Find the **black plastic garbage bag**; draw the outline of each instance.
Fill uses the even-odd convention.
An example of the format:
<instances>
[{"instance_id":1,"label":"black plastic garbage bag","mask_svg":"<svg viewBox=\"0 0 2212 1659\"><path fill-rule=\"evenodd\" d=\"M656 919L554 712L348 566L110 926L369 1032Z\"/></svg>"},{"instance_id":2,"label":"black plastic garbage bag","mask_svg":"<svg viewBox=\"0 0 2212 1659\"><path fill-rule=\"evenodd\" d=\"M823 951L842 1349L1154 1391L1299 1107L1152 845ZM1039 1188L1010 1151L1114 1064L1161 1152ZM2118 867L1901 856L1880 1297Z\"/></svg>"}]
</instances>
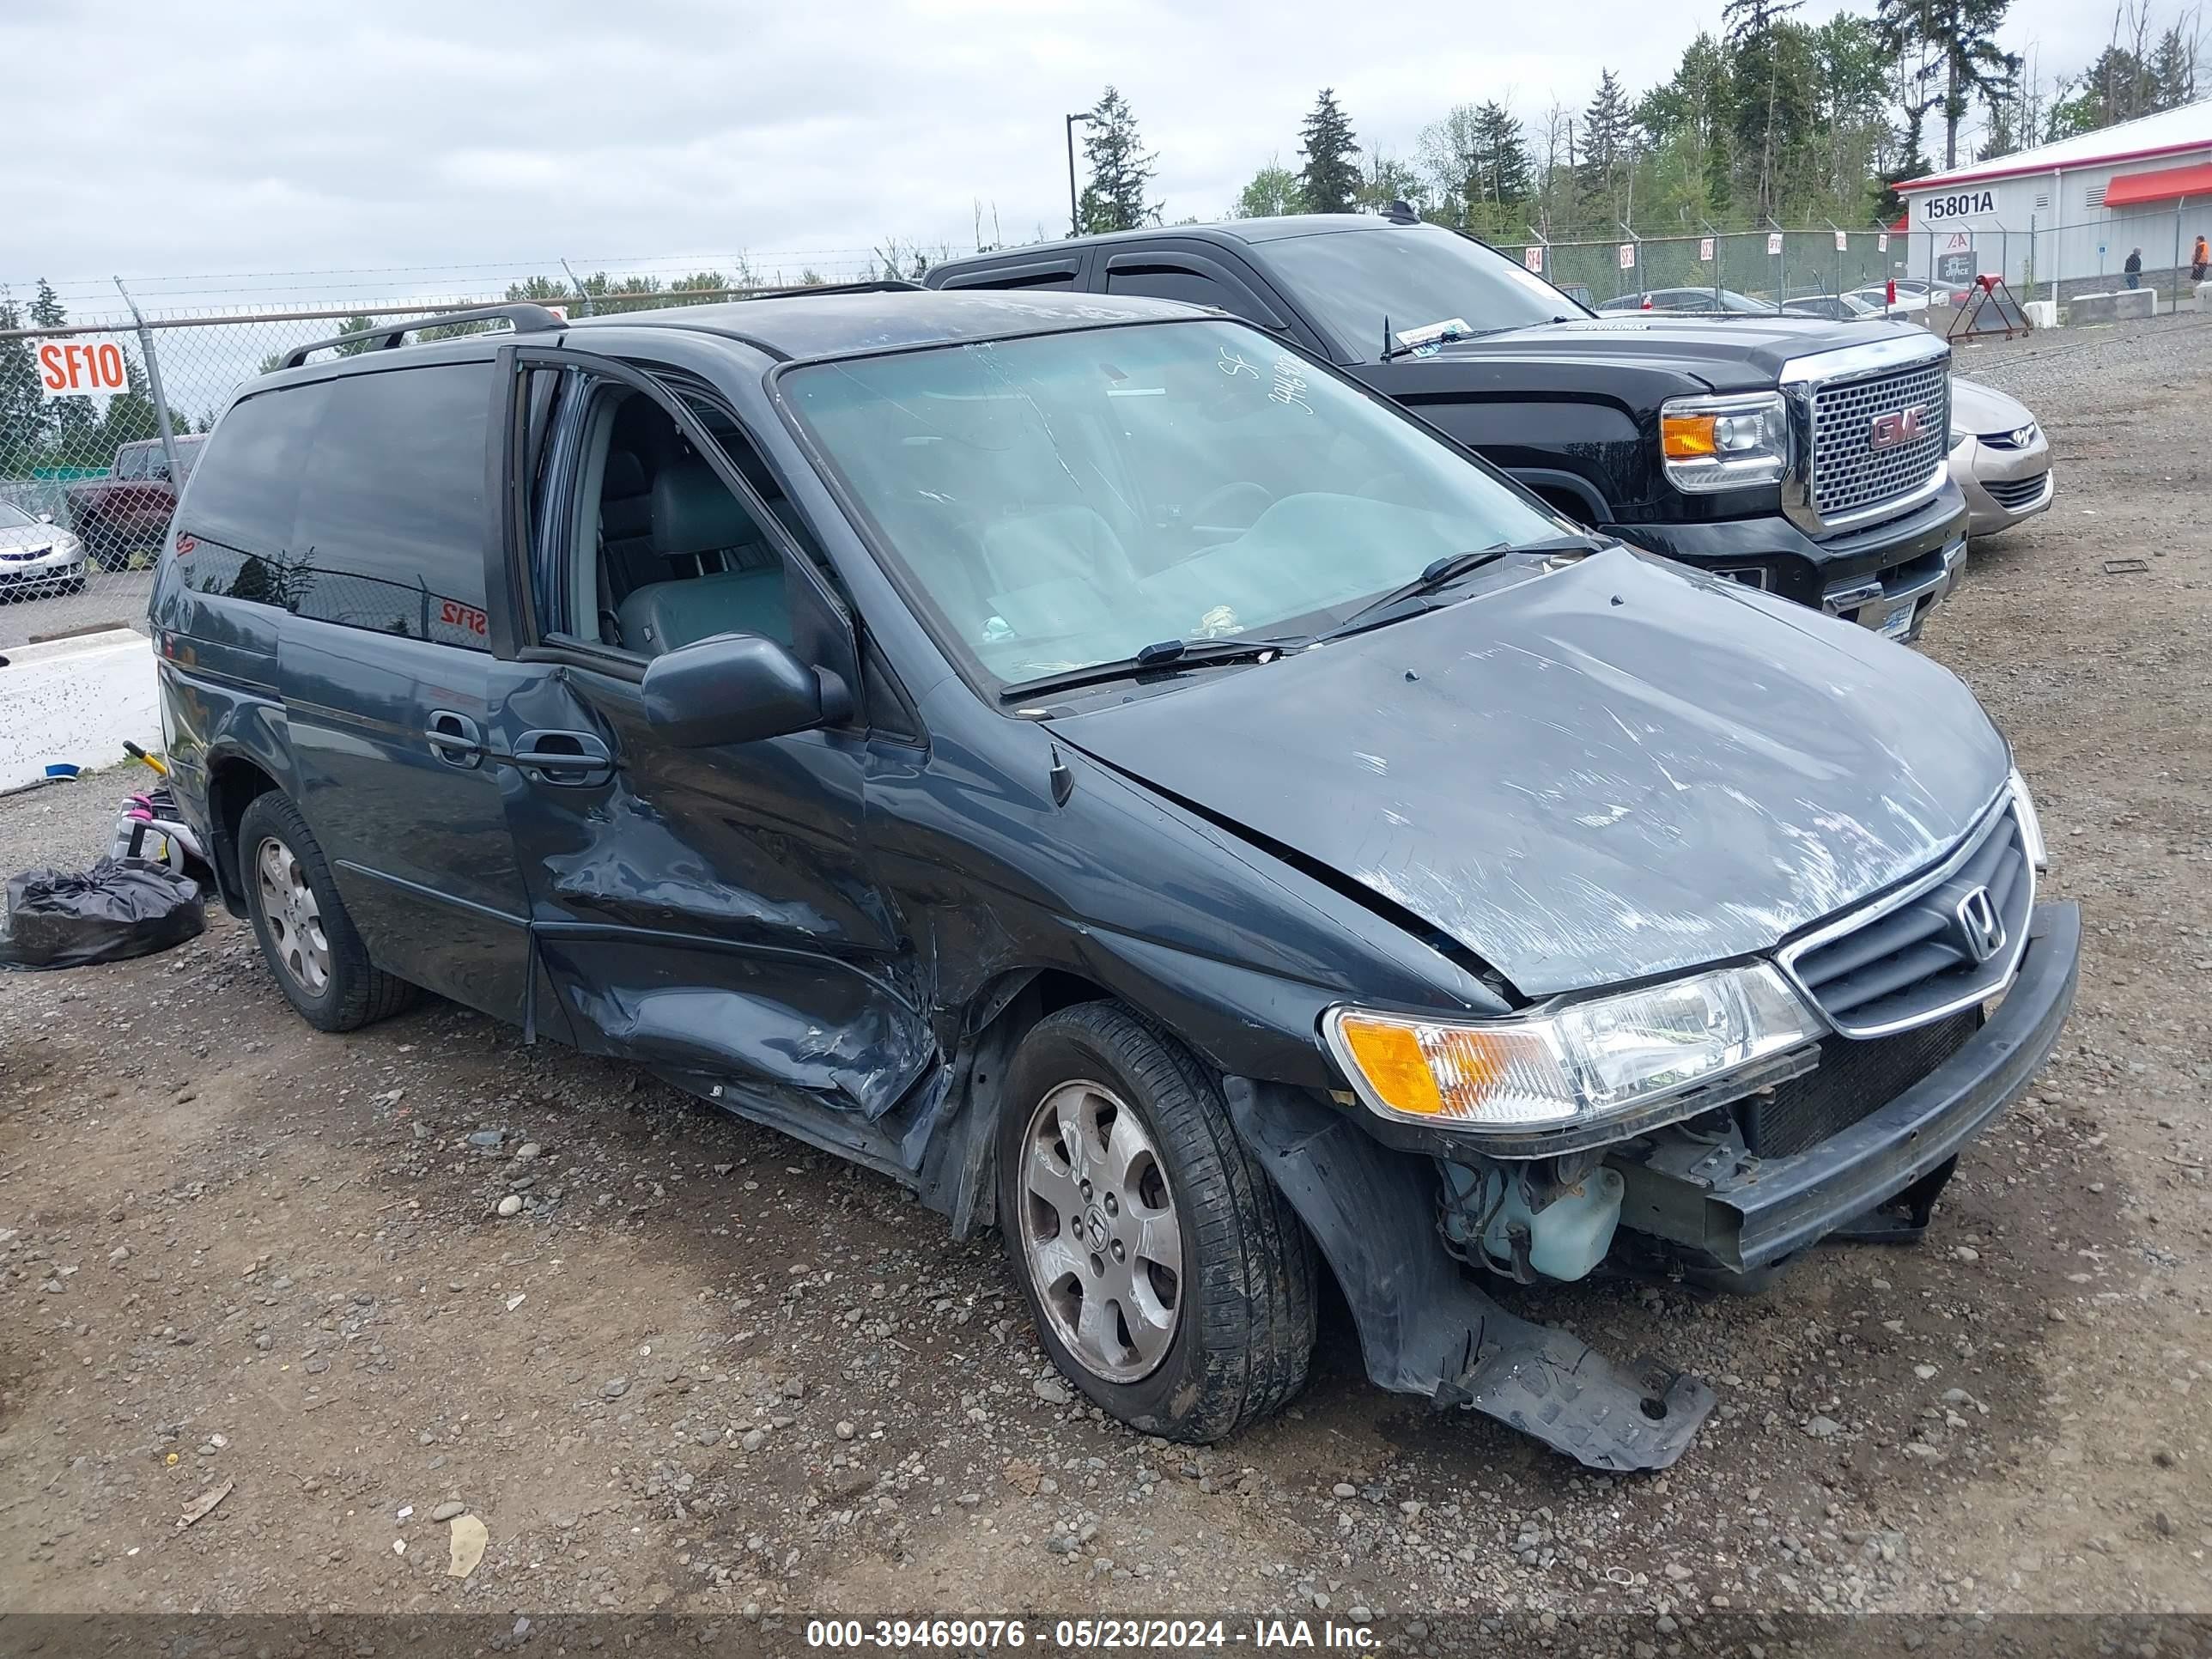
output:
<instances>
[{"instance_id":1,"label":"black plastic garbage bag","mask_svg":"<svg viewBox=\"0 0 2212 1659\"><path fill-rule=\"evenodd\" d=\"M118 860L103 858L85 872L29 871L8 880L5 931L0 933L0 968L56 969L126 959L163 951L198 936L205 929L204 908L198 884L163 865L135 859Z\"/></svg>"}]
</instances>

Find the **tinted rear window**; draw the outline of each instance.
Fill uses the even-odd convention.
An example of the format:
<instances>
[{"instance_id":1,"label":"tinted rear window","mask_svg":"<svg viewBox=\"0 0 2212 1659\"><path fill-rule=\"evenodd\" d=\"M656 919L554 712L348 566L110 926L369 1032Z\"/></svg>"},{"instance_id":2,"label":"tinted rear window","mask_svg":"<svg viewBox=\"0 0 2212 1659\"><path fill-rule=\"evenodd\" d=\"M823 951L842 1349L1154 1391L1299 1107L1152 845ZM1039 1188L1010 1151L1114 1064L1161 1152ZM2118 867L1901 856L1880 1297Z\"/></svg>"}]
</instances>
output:
<instances>
[{"instance_id":1,"label":"tinted rear window","mask_svg":"<svg viewBox=\"0 0 2212 1659\"><path fill-rule=\"evenodd\" d=\"M191 588L280 606L304 617L485 650L486 447L493 365L465 362L352 375L251 397L227 412L193 473L182 515L182 526L201 543L179 565Z\"/></svg>"}]
</instances>

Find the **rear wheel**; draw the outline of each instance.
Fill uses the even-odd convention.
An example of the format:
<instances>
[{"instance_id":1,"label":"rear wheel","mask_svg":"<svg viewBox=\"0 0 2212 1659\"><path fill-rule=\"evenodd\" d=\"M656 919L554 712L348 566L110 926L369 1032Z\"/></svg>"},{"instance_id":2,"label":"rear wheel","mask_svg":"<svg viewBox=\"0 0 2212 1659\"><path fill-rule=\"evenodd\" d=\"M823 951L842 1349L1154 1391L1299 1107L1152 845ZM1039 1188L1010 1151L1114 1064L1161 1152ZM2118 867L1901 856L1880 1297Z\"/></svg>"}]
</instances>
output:
<instances>
[{"instance_id":1,"label":"rear wheel","mask_svg":"<svg viewBox=\"0 0 2212 1659\"><path fill-rule=\"evenodd\" d=\"M325 1031L349 1031L398 1012L411 1000L414 988L374 966L336 889L321 851L293 802L272 790L253 798L241 817L237 841L246 904L265 961L287 998L308 1023Z\"/></svg>"},{"instance_id":2,"label":"rear wheel","mask_svg":"<svg viewBox=\"0 0 2212 1659\"><path fill-rule=\"evenodd\" d=\"M1183 1441L1215 1441L1277 1410L1302 1388L1315 1336L1315 1271L1311 1244L1296 1215L1249 1156L1230 1122L1216 1079L1168 1033L1120 1005L1100 1002L1069 1007L1039 1022L1013 1058L999 1149L1000 1216L1009 1253L1043 1346L1059 1369L1097 1405L1139 1430Z\"/></svg>"},{"instance_id":3,"label":"rear wheel","mask_svg":"<svg viewBox=\"0 0 2212 1659\"><path fill-rule=\"evenodd\" d=\"M94 517L83 520L77 532L94 566L101 571L114 572L127 568L130 558L130 548L127 541L116 528L103 520Z\"/></svg>"}]
</instances>

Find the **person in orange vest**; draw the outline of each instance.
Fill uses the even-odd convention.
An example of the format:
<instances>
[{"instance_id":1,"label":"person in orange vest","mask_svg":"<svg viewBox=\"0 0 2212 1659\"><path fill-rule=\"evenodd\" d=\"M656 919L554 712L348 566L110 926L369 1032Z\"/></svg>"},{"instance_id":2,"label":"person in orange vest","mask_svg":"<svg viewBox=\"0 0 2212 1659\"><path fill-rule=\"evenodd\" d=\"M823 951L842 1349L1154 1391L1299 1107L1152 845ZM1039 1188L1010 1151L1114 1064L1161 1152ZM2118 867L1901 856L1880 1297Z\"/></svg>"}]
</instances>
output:
<instances>
[{"instance_id":1,"label":"person in orange vest","mask_svg":"<svg viewBox=\"0 0 2212 1659\"><path fill-rule=\"evenodd\" d=\"M2196 240L2191 258L2192 264L2191 281L2201 283L2206 279L2209 266L2212 266L2212 247L2209 247L2206 235L2200 234Z\"/></svg>"}]
</instances>

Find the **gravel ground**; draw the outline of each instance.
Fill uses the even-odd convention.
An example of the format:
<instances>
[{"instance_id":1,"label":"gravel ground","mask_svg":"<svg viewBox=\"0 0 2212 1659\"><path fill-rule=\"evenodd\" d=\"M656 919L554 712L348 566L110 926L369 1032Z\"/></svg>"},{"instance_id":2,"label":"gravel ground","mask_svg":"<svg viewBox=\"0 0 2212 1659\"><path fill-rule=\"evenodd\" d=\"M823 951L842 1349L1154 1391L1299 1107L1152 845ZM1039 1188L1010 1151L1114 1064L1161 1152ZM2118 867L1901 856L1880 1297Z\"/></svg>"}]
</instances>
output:
<instances>
[{"instance_id":1,"label":"gravel ground","mask_svg":"<svg viewBox=\"0 0 2212 1659\"><path fill-rule=\"evenodd\" d=\"M2183 319L1971 349L1969 372L2021 395L2054 434L2062 483L2053 512L1974 551L1969 581L1930 624L1924 647L1966 677L2014 740L2056 848L2051 888L2083 903L2087 932L2078 1012L2036 1092L1977 1143L1921 1247L1821 1250L1758 1299L1613 1282L1528 1295L1518 1304L1623 1356L1657 1352L1711 1379L1722 1404L1680 1464L1656 1477L1593 1474L1494 1424L1376 1392L1343 1317L1327 1320L1313 1382L1291 1411L1230 1444L1196 1451L1139 1437L1074 1401L1041 1356L994 1240L962 1245L890 1183L702 1107L624 1067L580 1058L440 1003L346 1038L316 1035L289 1013L241 927L216 916L203 939L162 957L0 986L0 1563L16 1611L671 1611L736 1620L811 1612L1261 1612L1375 1621L1400 1643L1449 1652L1454 1618L1619 1619L1626 1652L1680 1651L1730 1616L2203 1609L2212 1512L2212 1340L2205 969L2212 967L2212 626L2204 416L2212 330ZM122 785L115 776L0 802L0 869L91 856ZM448 1577L454 1509L486 1529L481 1565Z\"/></svg>"}]
</instances>

